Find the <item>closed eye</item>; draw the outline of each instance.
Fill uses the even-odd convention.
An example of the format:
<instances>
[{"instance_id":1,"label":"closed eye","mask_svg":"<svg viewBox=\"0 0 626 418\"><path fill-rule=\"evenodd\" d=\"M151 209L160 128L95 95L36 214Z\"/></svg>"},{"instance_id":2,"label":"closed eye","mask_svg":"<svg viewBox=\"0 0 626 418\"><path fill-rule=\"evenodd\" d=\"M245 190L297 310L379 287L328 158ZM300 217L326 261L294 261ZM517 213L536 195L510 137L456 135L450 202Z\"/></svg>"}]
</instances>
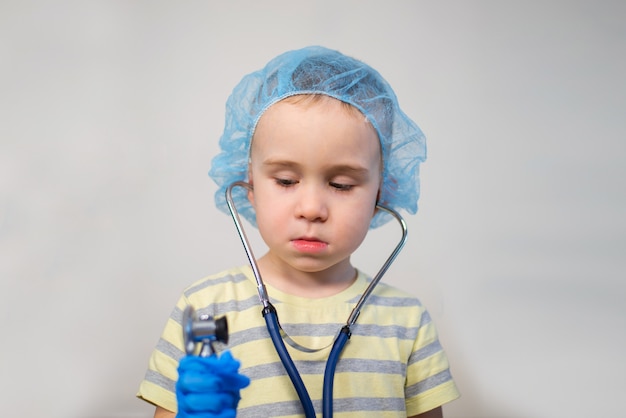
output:
<instances>
[{"instance_id":1,"label":"closed eye","mask_svg":"<svg viewBox=\"0 0 626 418\"><path fill-rule=\"evenodd\" d=\"M297 184L297 181L289 179L277 178L275 178L275 183L282 187L289 187L294 185Z\"/></svg>"},{"instance_id":2,"label":"closed eye","mask_svg":"<svg viewBox=\"0 0 626 418\"><path fill-rule=\"evenodd\" d=\"M354 187L353 185L338 183L334 182L330 182L329 185L339 191L349 191Z\"/></svg>"}]
</instances>

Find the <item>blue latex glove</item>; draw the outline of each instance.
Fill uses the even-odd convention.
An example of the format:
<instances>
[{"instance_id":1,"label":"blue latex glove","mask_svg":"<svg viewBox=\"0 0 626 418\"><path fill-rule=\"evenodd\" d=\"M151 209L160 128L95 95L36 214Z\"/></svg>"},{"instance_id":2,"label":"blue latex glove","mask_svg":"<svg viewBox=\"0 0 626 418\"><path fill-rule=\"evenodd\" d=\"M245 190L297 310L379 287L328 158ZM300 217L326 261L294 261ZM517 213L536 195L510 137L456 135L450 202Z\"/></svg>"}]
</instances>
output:
<instances>
[{"instance_id":1,"label":"blue latex glove","mask_svg":"<svg viewBox=\"0 0 626 418\"><path fill-rule=\"evenodd\" d=\"M240 399L240 390L249 385L251 379L238 373L240 363L232 357L231 353L227 351L218 356L212 355L208 357L186 356L181 359L178 369L179 376L176 386L176 392L178 407L177 418L235 418L237 405Z\"/></svg>"}]
</instances>

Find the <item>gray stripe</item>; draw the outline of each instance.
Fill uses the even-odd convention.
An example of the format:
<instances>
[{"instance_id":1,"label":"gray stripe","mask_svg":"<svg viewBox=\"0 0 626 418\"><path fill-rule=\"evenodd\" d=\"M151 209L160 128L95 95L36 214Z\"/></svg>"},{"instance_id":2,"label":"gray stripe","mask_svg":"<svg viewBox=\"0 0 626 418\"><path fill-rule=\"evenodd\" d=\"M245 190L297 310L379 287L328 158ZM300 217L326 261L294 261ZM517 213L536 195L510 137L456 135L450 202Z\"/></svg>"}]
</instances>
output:
<instances>
[{"instance_id":1,"label":"gray stripe","mask_svg":"<svg viewBox=\"0 0 626 418\"><path fill-rule=\"evenodd\" d=\"M405 307L422 306L421 302L417 299L412 297L393 297L383 296L372 294L367 300L364 306L373 305L373 306L396 307ZM357 303L361 296L359 295L351 300L352 303Z\"/></svg>"},{"instance_id":2,"label":"gray stripe","mask_svg":"<svg viewBox=\"0 0 626 418\"><path fill-rule=\"evenodd\" d=\"M230 333L229 338L229 343L228 345L232 347L251 342L267 339L269 339L269 335L267 330L265 326L258 326L260 327L249 328L241 331Z\"/></svg>"},{"instance_id":3,"label":"gray stripe","mask_svg":"<svg viewBox=\"0 0 626 418\"><path fill-rule=\"evenodd\" d=\"M175 393L175 381L164 376L157 372L148 369L145 376L145 380L154 384L164 389Z\"/></svg>"},{"instance_id":4,"label":"gray stripe","mask_svg":"<svg viewBox=\"0 0 626 418\"><path fill-rule=\"evenodd\" d=\"M281 326L286 333L291 337L328 337L330 338L336 336L344 325L340 323L308 324L299 323L295 324L289 323L281 323Z\"/></svg>"},{"instance_id":5,"label":"gray stripe","mask_svg":"<svg viewBox=\"0 0 626 418\"><path fill-rule=\"evenodd\" d=\"M206 314L210 316L221 316L229 312L237 312L241 313L250 309L257 309L259 313L259 316L261 316L262 307L257 296L253 296L246 299L240 300L234 300L218 303L214 303L206 307L196 309L198 314Z\"/></svg>"},{"instance_id":6,"label":"gray stripe","mask_svg":"<svg viewBox=\"0 0 626 418\"><path fill-rule=\"evenodd\" d=\"M361 398L350 398L334 399L333 406L337 412L369 412L392 411L396 411L405 412L406 408L405 398L379 398L363 397Z\"/></svg>"},{"instance_id":7,"label":"gray stripe","mask_svg":"<svg viewBox=\"0 0 626 418\"><path fill-rule=\"evenodd\" d=\"M240 373L245 375L249 377L252 381L259 379L269 378L273 377L286 375L286 372L281 362L275 362L273 363L268 363L260 365L247 368L241 368Z\"/></svg>"},{"instance_id":8,"label":"gray stripe","mask_svg":"<svg viewBox=\"0 0 626 418\"><path fill-rule=\"evenodd\" d=\"M452 379L449 369L447 369L439 373L423 380L415 384L410 386L405 389L405 397L408 398L418 395Z\"/></svg>"},{"instance_id":9,"label":"gray stripe","mask_svg":"<svg viewBox=\"0 0 626 418\"><path fill-rule=\"evenodd\" d=\"M386 361L363 359L341 359L338 363L336 373L370 373L399 375L404 378L406 369L404 364L399 361ZM246 375L253 380L287 375L281 362L274 362L247 368L242 368L241 373ZM327 361L293 361L296 367L301 375L316 375L323 376Z\"/></svg>"},{"instance_id":10,"label":"gray stripe","mask_svg":"<svg viewBox=\"0 0 626 418\"><path fill-rule=\"evenodd\" d=\"M370 373L374 372L378 374L398 374L404 376L405 367L402 362L396 361L361 359L343 358L338 361L336 373ZM326 365L326 361L296 361L296 366L302 374L323 374Z\"/></svg>"},{"instance_id":11,"label":"gray stripe","mask_svg":"<svg viewBox=\"0 0 626 418\"><path fill-rule=\"evenodd\" d=\"M204 280L194 286L187 289L184 293L186 297L190 297L191 295L204 289L220 285L226 283L231 282L236 284L248 280L246 276L242 273L234 275L227 275L213 279L209 280Z\"/></svg>"},{"instance_id":12,"label":"gray stripe","mask_svg":"<svg viewBox=\"0 0 626 418\"><path fill-rule=\"evenodd\" d=\"M241 418L277 417L299 415L304 416L304 411L299 400L292 400L294 401L278 402L237 409L237 417ZM321 411L321 402L313 402L316 410Z\"/></svg>"},{"instance_id":13,"label":"gray stripe","mask_svg":"<svg viewBox=\"0 0 626 418\"><path fill-rule=\"evenodd\" d=\"M350 398L334 399L333 406L335 412L357 412L368 413L386 411L392 411L405 412L405 398L355 398ZM287 401L255 406L246 408L241 408L237 410L237 417L242 418L277 417L295 415L305 415L299 401ZM317 414L321 414L322 404L321 400L313 400L312 402Z\"/></svg>"},{"instance_id":14,"label":"gray stripe","mask_svg":"<svg viewBox=\"0 0 626 418\"><path fill-rule=\"evenodd\" d=\"M339 373L370 373L374 372L378 374L392 374L405 376L405 365L400 361L379 360L365 359L340 359L338 363L336 371Z\"/></svg>"},{"instance_id":15,"label":"gray stripe","mask_svg":"<svg viewBox=\"0 0 626 418\"><path fill-rule=\"evenodd\" d=\"M156 346L156 350L157 350L169 357L177 361L184 355L184 352L169 342L161 338L160 338Z\"/></svg>"},{"instance_id":16,"label":"gray stripe","mask_svg":"<svg viewBox=\"0 0 626 418\"><path fill-rule=\"evenodd\" d=\"M366 324L360 324L357 322L351 329L353 335L368 337L375 336L381 338L396 338L400 340L415 340L419 329L415 327L405 327L393 325L383 326L384 325Z\"/></svg>"},{"instance_id":17,"label":"gray stripe","mask_svg":"<svg viewBox=\"0 0 626 418\"><path fill-rule=\"evenodd\" d=\"M439 352L443 351L443 349L439 341L440 340L436 340L431 343L427 345L412 353L407 364L411 365L433 355Z\"/></svg>"},{"instance_id":18,"label":"gray stripe","mask_svg":"<svg viewBox=\"0 0 626 418\"><path fill-rule=\"evenodd\" d=\"M405 327L394 325L387 326L371 324L361 324L357 323L351 328L352 336L367 337L375 336L381 338L396 338L400 340L415 340L420 328L412 327ZM294 338L303 337L325 337L330 339L338 334L343 324L291 324L288 323L280 325L289 336ZM264 324L263 326L246 329L242 331L234 332L229 335L229 345L232 346L265 339L270 337ZM182 326L182 312L177 307L172 313L170 318L175 322ZM208 312L208 308L198 309L198 314L203 314L214 315ZM430 318L426 318L430 323Z\"/></svg>"},{"instance_id":19,"label":"gray stripe","mask_svg":"<svg viewBox=\"0 0 626 418\"><path fill-rule=\"evenodd\" d=\"M170 315L170 319L179 324L182 324L182 312L176 305Z\"/></svg>"},{"instance_id":20,"label":"gray stripe","mask_svg":"<svg viewBox=\"0 0 626 418\"><path fill-rule=\"evenodd\" d=\"M432 322L431 316L430 316L429 312L425 310L425 311L422 312L419 328L420 328Z\"/></svg>"},{"instance_id":21,"label":"gray stripe","mask_svg":"<svg viewBox=\"0 0 626 418\"><path fill-rule=\"evenodd\" d=\"M393 325L360 324L357 322L351 329L353 336L374 336L382 338L397 338L401 340L415 340L419 329L416 327L405 327ZM280 323L283 330L291 337L336 337L344 324L340 323L330 324L300 324Z\"/></svg>"},{"instance_id":22,"label":"gray stripe","mask_svg":"<svg viewBox=\"0 0 626 418\"><path fill-rule=\"evenodd\" d=\"M220 316L228 312L243 312L251 308L258 308L259 312L259 316L261 316L261 306L258 297L252 297L240 301L236 300L220 303L215 303L205 307L196 307L195 310L197 315L208 315L213 317ZM176 306L169 317L177 323L182 325L182 311Z\"/></svg>"}]
</instances>

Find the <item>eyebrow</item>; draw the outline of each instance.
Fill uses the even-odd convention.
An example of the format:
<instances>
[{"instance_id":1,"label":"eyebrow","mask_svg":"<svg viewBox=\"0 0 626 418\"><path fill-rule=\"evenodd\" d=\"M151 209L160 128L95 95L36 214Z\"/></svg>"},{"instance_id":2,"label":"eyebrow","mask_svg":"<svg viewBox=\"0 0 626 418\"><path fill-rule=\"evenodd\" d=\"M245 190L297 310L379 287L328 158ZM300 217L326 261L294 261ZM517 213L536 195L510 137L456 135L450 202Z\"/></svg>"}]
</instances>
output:
<instances>
[{"instance_id":1,"label":"eyebrow","mask_svg":"<svg viewBox=\"0 0 626 418\"><path fill-rule=\"evenodd\" d=\"M368 168L357 165L343 164L339 164L337 165L329 166L327 169L332 172L337 173L349 173L355 175L365 175L369 174L370 170ZM262 166L290 169L298 169L301 165L297 163L292 161L287 160L273 159L270 158L262 162Z\"/></svg>"},{"instance_id":2,"label":"eyebrow","mask_svg":"<svg viewBox=\"0 0 626 418\"><path fill-rule=\"evenodd\" d=\"M262 160L262 165L265 166L272 166L288 168L295 168L299 167L299 164L295 163L295 162L287 160L283 160L273 159L270 158L263 161Z\"/></svg>"}]
</instances>

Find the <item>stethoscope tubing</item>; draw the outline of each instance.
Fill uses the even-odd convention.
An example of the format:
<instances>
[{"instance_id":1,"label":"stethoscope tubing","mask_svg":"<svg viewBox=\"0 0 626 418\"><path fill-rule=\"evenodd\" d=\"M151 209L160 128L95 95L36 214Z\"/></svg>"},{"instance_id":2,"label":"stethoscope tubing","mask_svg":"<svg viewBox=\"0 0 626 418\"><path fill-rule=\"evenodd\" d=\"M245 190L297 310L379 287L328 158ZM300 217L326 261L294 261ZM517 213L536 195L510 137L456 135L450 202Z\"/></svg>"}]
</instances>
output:
<instances>
[{"instance_id":1,"label":"stethoscope tubing","mask_svg":"<svg viewBox=\"0 0 626 418\"><path fill-rule=\"evenodd\" d=\"M281 335L280 328L278 321L277 313L274 307L270 305L269 309L264 307L263 314L269 334L279 357L289 376L301 402L306 418L315 418L316 414L310 396L294 363L288 352Z\"/></svg>"},{"instance_id":2,"label":"stethoscope tubing","mask_svg":"<svg viewBox=\"0 0 626 418\"><path fill-rule=\"evenodd\" d=\"M348 326L346 324L336 338L328 358L325 369L323 384L323 398L322 407L323 417L332 417L333 413L333 401L334 379L337 364L339 360L342 351L350 337L350 331Z\"/></svg>"}]
</instances>

